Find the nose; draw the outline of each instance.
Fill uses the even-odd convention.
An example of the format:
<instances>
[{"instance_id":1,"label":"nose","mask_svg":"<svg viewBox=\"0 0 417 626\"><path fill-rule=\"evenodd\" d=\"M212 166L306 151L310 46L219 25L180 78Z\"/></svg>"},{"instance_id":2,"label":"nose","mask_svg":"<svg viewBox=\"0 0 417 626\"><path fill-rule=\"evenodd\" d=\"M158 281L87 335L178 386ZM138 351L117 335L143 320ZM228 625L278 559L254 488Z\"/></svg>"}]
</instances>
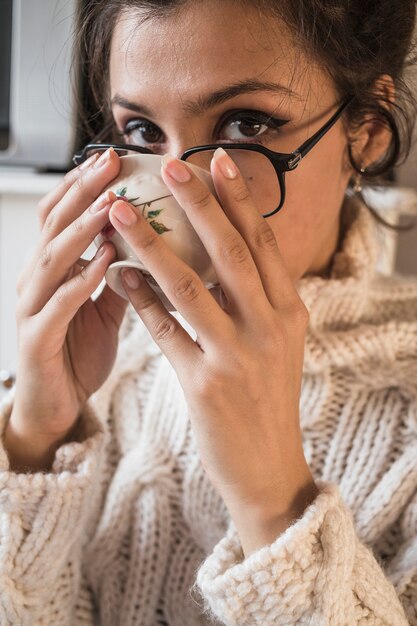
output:
<instances>
[{"instance_id":1,"label":"nose","mask_svg":"<svg viewBox=\"0 0 417 626\"><path fill-rule=\"evenodd\" d=\"M172 156L178 159L180 159L184 152L190 148L194 147L198 145L202 145L197 142L191 141L183 141L173 144L167 144L167 152Z\"/></svg>"},{"instance_id":2,"label":"nose","mask_svg":"<svg viewBox=\"0 0 417 626\"><path fill-rule=\"evenodd\" d=\"M208 135L207 132L197 131L188 127L188 128L176 133L175 136L167 137L166 147L166 151L174 157L179 159L183 154L187 150L194 147L211 143L211 139Z\"/></svg>"}]
</instances>

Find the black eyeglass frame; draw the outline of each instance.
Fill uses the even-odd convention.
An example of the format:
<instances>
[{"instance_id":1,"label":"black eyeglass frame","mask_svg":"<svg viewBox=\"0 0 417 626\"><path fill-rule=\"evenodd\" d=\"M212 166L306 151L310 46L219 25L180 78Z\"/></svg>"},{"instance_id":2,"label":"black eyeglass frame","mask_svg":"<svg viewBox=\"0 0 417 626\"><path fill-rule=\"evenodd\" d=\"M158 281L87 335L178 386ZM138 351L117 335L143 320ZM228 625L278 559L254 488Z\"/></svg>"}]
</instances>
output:
<instances>
[{"instance_id":1,"label":"black eyeglass frame","mask_svg":"<svg viewBox=\"0 0 417 626\"><path fill-rule=\"evenodd\" d=\"M259 144L247 143L221 143L198 146L187 149L179 159L185 161L191 156L197 153L209 150L216 150L217 148L246 150L260 152L268 158L274 167L279 182L281 193L281 200L279 206L270 213L263 215L264 218L270 217L278 212L282 207L285 201L286 190L285 185L285 173L296 169L302 160L318 142L331 128L341 116L354 97L352 94L342 104L329 120L315 133L300 146L291 153L282 153L273 151ZM88 150L100 148L105 149L112 147L117 150L128 150L135 151L142 154L155 154L152 150L139 146L127 144L93 143L86 145L81 152L75 154L72 159L74 164L78 165L85 162Z\"/></svg>"}]
</instances>

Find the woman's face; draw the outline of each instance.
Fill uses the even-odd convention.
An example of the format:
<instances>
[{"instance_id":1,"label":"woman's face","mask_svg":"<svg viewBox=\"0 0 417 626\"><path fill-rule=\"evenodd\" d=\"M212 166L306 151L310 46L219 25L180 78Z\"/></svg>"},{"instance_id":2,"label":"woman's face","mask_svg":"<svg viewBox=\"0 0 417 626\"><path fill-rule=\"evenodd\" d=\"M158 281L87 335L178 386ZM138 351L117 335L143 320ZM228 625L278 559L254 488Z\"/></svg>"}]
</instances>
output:
<instances>
[{"instance_id":1,"label":"woman's face","mask_svg":"<svg viewBox=\"0 0 417 626\"><path fill-rule=\"evenodd\" d=\"M133 11L124 14L118 22L113 35L110 60L110 87L112 99L124 99L138 109L113 102L113 114L119 130L133 130L123 140L141 145L161 154L168 152L178 157L188 148L207 143L243 141L260 143L273 150L291 153L327 121L338 107L337 96L330 80L322 69L304 58L279 20L267 18L244 4L222 0L206 0L198 3L189 3L173 16L154 19L138 24L138 13ZM295 169L286 175L286 201L280 212L268 218L291 278L295 281L307 274L321 274L326 270L336 249L339 235L339 215L346 187L352 172L346 157L347 138L340 119ZM289 122L278 128L269 128L264 124L248 120L248 111L257 111ZM203 105L210 95L239 84L242 88L234 88L221 98ZM260 81L280 85L282 89L257 85Z\"/></svg>"}]
</instances>

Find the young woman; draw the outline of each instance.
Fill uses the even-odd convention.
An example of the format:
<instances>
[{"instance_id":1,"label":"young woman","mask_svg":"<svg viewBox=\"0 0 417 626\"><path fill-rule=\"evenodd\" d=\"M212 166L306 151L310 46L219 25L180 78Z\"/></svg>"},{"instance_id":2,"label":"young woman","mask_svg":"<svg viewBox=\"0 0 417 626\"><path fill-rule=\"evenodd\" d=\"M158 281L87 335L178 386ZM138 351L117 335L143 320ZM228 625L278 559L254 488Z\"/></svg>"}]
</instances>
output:
<instances>
[{"instance_id":1,"label":"young woman","mask_svg":"<svg viewBox=\"0 0 417 626\"><path fill-rule=\"evenodd\" d=\"M18 280L19 363L16 386L1 406L1 625L193 626L206 624L245 625L417 626L417 283L414 279L377 273L378 239L374 220L360 193L361 178L376 183L408 152L416 109L403 76L411 46L416 7L415 0L339 0L191 1L104 0L86 8L80 48L103 142L121 143L163 154L162 178L183 207L211 257L225 297L221 305L146 221L134 217L128 203L101 193L119 171L121 157L115 148L85 160L39 203L40 245ZM97 299L91 298L116 254L110 238L85 268L76 261L108 221L125 238L152 273L179 313L170 315L150 287L134 273L125 275L126 302L106 286ZM188 169L184 151L200 145L214 145L210 167L219 200ZM274 171L262 185L242 173L232 143L259 147L252 155L253 172Z\"/></svg>"}]
</instances>

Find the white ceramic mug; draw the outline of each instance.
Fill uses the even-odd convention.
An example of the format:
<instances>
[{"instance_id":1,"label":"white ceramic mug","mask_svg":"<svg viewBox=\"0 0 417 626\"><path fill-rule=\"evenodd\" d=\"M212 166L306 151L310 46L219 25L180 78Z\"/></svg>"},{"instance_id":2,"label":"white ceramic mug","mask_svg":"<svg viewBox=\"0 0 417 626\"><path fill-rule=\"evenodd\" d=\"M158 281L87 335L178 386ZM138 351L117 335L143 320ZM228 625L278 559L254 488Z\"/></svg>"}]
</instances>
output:
<instances>
[{"instance_id":1,"label":"white ceramic mug","mask_svg":"<svg viewBox=\"0 0 417 626\"><path fill-rule=\"evenodd\" d=\"M130 202L164 240L170 248L198 274L206 287L213 290L213 295L219 291L219 282L210 258L202 243L183 210L163 181L160 173L162 156L149 154L120 156L121 166L119 174L105 190L111 189L117 196ZM123 286L120 273L123 268L131 267L140 271L169 311L177 310L163 292L154 278L143 263L109 222L94 241L97 248L106 240L110 240L116 248L116 260L107 269L105 279L109 286L122 297L128 299ZM210 173L206 170L195 165L186 163L192 170L208 187L216 198L216 194Z\"/></svg>"}]
</instances>

